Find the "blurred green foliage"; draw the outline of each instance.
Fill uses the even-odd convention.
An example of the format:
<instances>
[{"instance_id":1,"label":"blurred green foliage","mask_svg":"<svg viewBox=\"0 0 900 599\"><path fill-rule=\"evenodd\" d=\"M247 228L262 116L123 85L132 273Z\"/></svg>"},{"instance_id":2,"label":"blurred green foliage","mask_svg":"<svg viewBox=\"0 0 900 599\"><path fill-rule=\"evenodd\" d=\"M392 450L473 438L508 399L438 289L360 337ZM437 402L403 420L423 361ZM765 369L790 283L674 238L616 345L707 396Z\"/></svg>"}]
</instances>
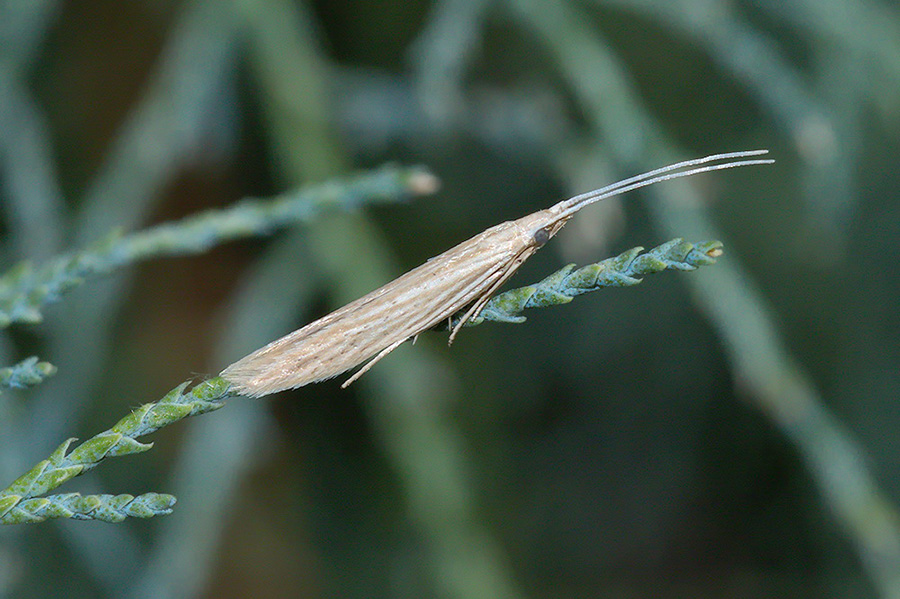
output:
<instances>
[{"instance_id":1,"label":"blurred green foliage","mask_svg":"<svg viewBox=\"0 0 900 599\"><path fill-rule=\"evenodd\" d=\"M89 437L194 373L212 373L252 349L369 290L490 225L666 162L715 152L768 147L778 164L664 185L586 210L524 268L511 285L537 279L570 261L585 263L674 237L722 239L729 252L715 267L683 277L665 277L531 315L524 326L487 325L463 331L450 350L437 332L399 349L346 392L336 380L259 402L233 401L223 410L154 434L157 452L122 459L75 482L80 492L166 490L180 499L171 517L119 524L64 522L0 529L0 596L9 597L512 597L900 597L899 383L900 209L896 160L900 106L900 12L892 2L837 0L630 0L371 2L252 0L157 2L8 0L0 5L0 252L6 269L26 258L37 264L121 230L127 231L389 161L427 164L445 183L440 195L403 206L371 207L365 215L329 217L291 233L216 249L203 257L158 261L83 286L49 309L40 327L15 326L0 341L5 366L34 354L58 367L56 376L33 389L0 394L0 480L11 481L71 436Z\"/></svg>"}]
</instances>

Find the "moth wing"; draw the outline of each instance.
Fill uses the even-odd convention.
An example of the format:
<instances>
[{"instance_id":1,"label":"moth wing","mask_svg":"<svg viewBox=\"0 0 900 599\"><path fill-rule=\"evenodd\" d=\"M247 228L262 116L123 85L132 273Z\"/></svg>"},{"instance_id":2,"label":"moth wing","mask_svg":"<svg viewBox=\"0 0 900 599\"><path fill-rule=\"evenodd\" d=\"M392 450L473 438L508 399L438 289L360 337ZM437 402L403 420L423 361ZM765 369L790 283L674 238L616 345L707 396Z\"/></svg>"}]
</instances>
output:
<instances>
[{"instance_id":1,"label":"moth wing","mask_svg":"<svg viewBox=\"0 0 900 599\"><path fill-rule=\"evenodd\" d=\"M480 297L502 277L514 252L506 251L485 252L477 242L499 225L442 254L367 295L273 342L227 367L221 374L242 395L258 397L334 377L372 358L380 359L408 339L444 320Z\"/></svg>"}]
</instances>

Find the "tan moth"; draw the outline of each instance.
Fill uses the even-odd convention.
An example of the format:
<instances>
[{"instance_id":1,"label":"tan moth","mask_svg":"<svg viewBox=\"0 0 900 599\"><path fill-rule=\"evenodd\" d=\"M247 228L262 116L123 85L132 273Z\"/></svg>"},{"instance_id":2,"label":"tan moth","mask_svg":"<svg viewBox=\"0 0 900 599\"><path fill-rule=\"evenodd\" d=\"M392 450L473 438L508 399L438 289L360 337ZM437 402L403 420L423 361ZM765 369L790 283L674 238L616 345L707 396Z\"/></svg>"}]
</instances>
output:
<instances>
[{"instance_id":1,"label":"tan moth","mask_svg":"<svg viewBox=\"0 0 900 599\"><path fill-rule=\"evenodd\" d=\"M481 311L494 293L526 260L552 238L575 213L594 202L659 182L709 171L774 162L751 157L767 154L767 149L713 155L666 166L560 202L553 206L513 221L501 223L442 253L380 288L250 354L226 368L221 374L239 394L258 397L334 377L365 362L364 366L344 383L345 388L401 344L468 307L449 335L451 343L462 326Z\"/></svg>"}]
</instances>

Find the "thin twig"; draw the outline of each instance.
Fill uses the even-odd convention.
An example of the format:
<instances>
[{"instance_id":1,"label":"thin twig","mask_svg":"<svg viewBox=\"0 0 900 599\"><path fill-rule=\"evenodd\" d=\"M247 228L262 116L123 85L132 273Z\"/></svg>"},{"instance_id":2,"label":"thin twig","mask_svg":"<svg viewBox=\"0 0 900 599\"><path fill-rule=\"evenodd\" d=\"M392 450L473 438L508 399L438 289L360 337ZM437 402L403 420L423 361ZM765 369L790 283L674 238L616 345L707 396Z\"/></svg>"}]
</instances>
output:
<instances>
[{"instance_id":1,"label":"thin twig","mask_svg":"<svg viewBox=\"0 0 900 599\"><path fill-rule=\"evenodd\" d=\"M641 254L644 248L636 247L611 258L576 269L574 264L568 265L535 284L511 290L498 295L489 301L479 316L469 321L465 326L474 326L485 321L516 323L524 322L526 318L520 314L525 308L535 308L570 303L575 296L607 287L622 287L636 285L642 281L642 276L667 270L691 271L703 266L714 264L723 251L723 244L718 241L707 241L693 244L677 238ZM454 317L454 325L459 317Z\"/></svg>"},{"instance_id":2,"label":"thin twig","mask_svg":"<svg viewBox=\"0 0 900 599\"><path fill-rule=\"evenodd\" d=\"M146 518L170 514L176 501L175 497L167 494L147 493L136 497L128 494L114 495L105 494L84 496L78 493L70 493L39 498L22 499L14 495L0 497L0 524L38 523L50 519L96 520L113 523L120 522L128 517Z\"/></svg>"},{"instance_id":3,"label":"thin twig","mask_svg":"<svg viewBox=\"0 0 900 599\"><path fill-rule=\"evenodd\" d=\"M141 406L107 430L82 443L68 454L68 449L75 439L67 439L47 459L40 462L0 493L0 523L9 524L31 521L26 516L30 513L53 513L45 517L67 517L47 504L29 504L33 509L22 508L25 512L15 512L22 502L42 495L58 487L69 480L94 468L107 458L139 453L152 449L153 443L140 443L139 438L184 418L215 410L223 406L225 400L233 396L230 392L230 384L219 377L202 382L186 393L187 381L171 391L159 401ZM90 500L87 504L72 501L68 504L89 508ZM85 516L84 511L73 510L73 518ZM144 518L157 514L138 510ZM117 505L123 500L117 499L113 504Z\"/></svg>"},{"instance_id":4,"label":"thin twig","mask_svg":"<svg viewBox=\"0 0 900 599\"><path fill-rule=\"evenodd\" d=\"M38 522L51 518L92 519L116 522L128 516L147 518L170 513L175 500L171 495L149 493L138 497L127 495L96 495L82 496L76 493L45 497L39 497L72 479L96 467L107 458L141 453L152 448L153 443L142 443L138 439L184 418L219 409L226 400L237 395L230 383L221 377L213 377L186 391L189 382L182 383L157 402L146 404L136 409L109 429L85 441L69 453L69 448L75 439L67 439L47 459L40 462L0 493L0 525ZM669 269L687 271L714 263L722 251L722 243L715 241L693 244L675 238L643 254L640 247L633 248L615 257L577 269L569 265L533 285L511 290L495 297L478 318L471 321L471 326L487 320L502 322L521 322L526 319L519 314L525 309L569 303L575 296L605 287L631 286L641 282L641 276ZM26 362L35 367L36 358L30 358Z\"/></svg>"},{"instance_id":5,"label":"thin twig","mask_svg":"<svg viewBox=\"0 0 900 599\"><path fill-rule=\"evenodd\" d=\"M47 362L41 361L39 362L37 357L33 356L23 360L12 366L0 369L0 390L18 388L24 388L36 385L42 382L46 378L56 373L56 367Z\"/></svg>"},{"instance_id":6,"label":"thin twig","mask_svg":"<svg viewBox=\"0 0 900 599\"><path fill-rule=\"evenodd\" d=\"M125 236L114 235L77 253L61 256L36 269L25 263L16 266L0 279L0 329L14 322L35 323L42 321L42 308L89 277L107 273L118 267L152 257L199 254L220 243L270 232L275 229L299 222L307 222L329 210L350 210L366 203L394 201L432 192L437 187L436 178L421 167L406 168L386 166L378 170L359 175L348 180L332 181L284 194L274 199L247 199L230 208L209 211L174 223L167 223Z\"/></svg>"}]
</instances>

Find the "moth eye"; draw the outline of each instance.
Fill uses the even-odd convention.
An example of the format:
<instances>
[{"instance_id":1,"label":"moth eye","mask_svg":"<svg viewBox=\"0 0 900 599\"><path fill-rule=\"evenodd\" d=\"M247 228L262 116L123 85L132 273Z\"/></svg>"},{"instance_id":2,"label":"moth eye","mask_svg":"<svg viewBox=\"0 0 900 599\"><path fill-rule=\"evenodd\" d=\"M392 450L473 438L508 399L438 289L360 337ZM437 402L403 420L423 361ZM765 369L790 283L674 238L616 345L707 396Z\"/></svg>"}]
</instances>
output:
<instances>
[{"instance_id":1,"label":"moth eye","mask_svg":"<svg viewBox=\"0 0 900 599\"><path fill-rule=\"evenodd\" d=\"M533 235L534 242L537 247L541 247L549 240L550 236L549 227L545 227L537 230Z\"/></svg>"}]
</instances>

